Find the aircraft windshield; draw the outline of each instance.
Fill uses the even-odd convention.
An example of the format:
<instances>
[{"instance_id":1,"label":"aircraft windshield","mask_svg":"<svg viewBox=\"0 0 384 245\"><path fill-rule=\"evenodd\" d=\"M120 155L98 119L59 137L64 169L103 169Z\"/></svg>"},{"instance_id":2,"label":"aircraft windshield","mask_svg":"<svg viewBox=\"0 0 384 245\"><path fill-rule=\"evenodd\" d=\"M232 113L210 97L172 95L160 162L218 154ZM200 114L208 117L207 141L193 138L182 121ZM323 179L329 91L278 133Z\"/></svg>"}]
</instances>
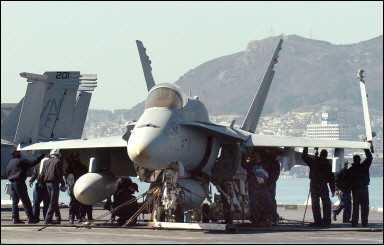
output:
<instances>
[{"instance_id":1,"label":"aircraft windshield","mask_svg":"<svg viewBox=\"0 0 384 245\"><path fill-rule=\"evenodd\" d=\"M146 104L145 108L158 107L166 107L174 109L179 109L183 107L183 101L180 94L176 91L168 87L158 87L151 91L148 96L146 100Z\"/></svg>"}]
</instances>

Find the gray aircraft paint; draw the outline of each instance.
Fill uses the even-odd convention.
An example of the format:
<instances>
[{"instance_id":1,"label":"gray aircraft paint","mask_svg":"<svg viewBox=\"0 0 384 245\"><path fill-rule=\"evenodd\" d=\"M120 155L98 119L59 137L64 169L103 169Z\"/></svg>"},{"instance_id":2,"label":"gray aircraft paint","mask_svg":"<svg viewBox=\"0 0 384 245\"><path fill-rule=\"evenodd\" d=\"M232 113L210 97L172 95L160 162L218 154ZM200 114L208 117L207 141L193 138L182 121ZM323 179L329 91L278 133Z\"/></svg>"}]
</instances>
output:
<instances>
[{"instance_id":1,"label":"gray aircraft paint","mask_svg":"<svg viewBox=\"0 0 384 245\"><path fill-rule=\"evenodd\" d=\"M97 85L96 81L97 79L96 75L83 75L78 71L55 71L51 72L46 72L42 75L23 72L19 75L27 79L28 84L25 96L17 105L8 116L1 124L1 138L8 141L16 146L20 143L30 143L64 138L71 139L77 139L81 138L92 93L91 93ZM2 155L1 168L1 178L6 177L6 167L10 159ZM13 148L5 145L2 140L2 153L4 148L4 154L9 155ZM27 158L34 158L27 154L22 155Z\"/></svg>"},{"instance_id":2,"label":"gray aircraft paint","mask_svg":"<svg viewBox=\"0 0 384 245\"><path fill-rule=\"evenodd\" d=\"M259 135L254 133L266 96L265 94L257 94L247 116L247 122L243 128L235 128L233 124L228 127L209 122L208 115L203 103L194 98L186 97L177 86L168 84L154 84L149 63L142 60L143 72L147 73L146 80L149 92L144 113L136 123L127 127L127 131L122 138L116 137L81 140L72 140L57 142L51 142L19 146L23 150L49 149L57 147L69 152L75 150L79 152L81 156L90 156L101 150L110 153L108 157L102 160L102 165L107 164L111 168L119 165L121 172L113 172L117 175L128 175L133 176L139 173L139 179L155 183L160 170L165 172L162 178L167 186L164 190L162 201L164 205L174 205L177 197L172 191L178 185L188 190L203 190L190 201L190 208L197 208L201 204L201 200L207 197L206 182L210 175L225 180L232 180L238 168L242 153L247 153L255 147L284 147L286 151L285 157L298 159L297 154L293 149L297 147L346 148L352 148L367 149L371 147L369 142L312 139L308 138L265 135ZM230 175L221 176L215 169L220 146L231 154L226 154L233 157L223 166L231 168ZM259 89L260 93L267 93L274 73L273 69L282 40L279 43ZM151 103L152 92L163 87L165 92L174 98L180 97L182 103L167 97L162 98L160 93L158 104ZM137 172L132 172L133 163L130 159L115 157L122 156L119 150L125 148L125 156L130 155L136 167L143 168ZM96 200L102 198L89 192L85 194L83 190L78 190L78 193L83 193L89 199ZM195 178L191 171L202 171L209 176L203 178ZM148 59L143 46L141 42L137 42L140 55ZM91 178L84 177L81 185L91 185L95 180ZM101 179L96 181L107 185L109 181ZM144 172L149 172L150 177L146 176ZM202 187L197 189L196 185Z\"/></svg>"}]
</instances>

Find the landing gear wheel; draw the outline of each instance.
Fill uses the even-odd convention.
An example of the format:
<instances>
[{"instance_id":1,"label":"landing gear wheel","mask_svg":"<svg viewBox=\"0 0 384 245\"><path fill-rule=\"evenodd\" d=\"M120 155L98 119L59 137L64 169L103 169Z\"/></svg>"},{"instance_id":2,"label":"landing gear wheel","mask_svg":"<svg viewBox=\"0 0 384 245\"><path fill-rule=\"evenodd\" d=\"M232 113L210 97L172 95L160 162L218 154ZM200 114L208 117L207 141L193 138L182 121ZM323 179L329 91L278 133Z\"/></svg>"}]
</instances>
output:
<instances>
[{"instance_id":1,"label":"landing gear wheel","mask_svg":"<svg viewBox=\"0 0 384 245\"><path fill-rule=\"evenodd\" d=\"M184 222L184 214L181 206L178 204L176 207L175 211L174 215L175 213L175 222Z\"/></svg>"},{"instance_id":2,"label":"landing gear wheel","mask_svg":"<svg viewBox=\"0 0 384 245\"><path fill-rule=\"evenodd\" d=\"M204 203L201 207L202 211L202 222L205 223L209 223L210 219L210 206L208 204Z\"/></svg>"},{"instance_id":3,"label":"landing gear wheel","mask_svg":"<svg viewBox=\"0 0 384 245\"><path fill-rule=\"evenodd\" d=\"M156 222L164 222L165 220L165 214L164 205L157 205L155 209L154 208L153 217L153 221Z\"/></svg>"}]
</instances>

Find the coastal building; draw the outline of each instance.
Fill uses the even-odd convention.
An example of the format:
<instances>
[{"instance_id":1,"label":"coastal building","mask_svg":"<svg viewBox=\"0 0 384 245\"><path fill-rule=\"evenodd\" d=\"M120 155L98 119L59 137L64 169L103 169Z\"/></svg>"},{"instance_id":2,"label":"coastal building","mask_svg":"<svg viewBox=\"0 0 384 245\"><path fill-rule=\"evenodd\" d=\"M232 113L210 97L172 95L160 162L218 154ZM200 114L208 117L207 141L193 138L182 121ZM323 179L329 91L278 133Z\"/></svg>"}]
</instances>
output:
<instances>
[{"instance_id":1,"label":"coastal building","mask_svg":"<svg viewBox=\"0 0 384 245\"><path fill-rule=\"evenodd\" d=\"M337 123L337 117L336 113L323 112L321 122L320 124L308 124L307 127L306 134L308 138L324 139L329 140L351 140L351 126L346 124Z\"/></svg>"}]
</instances>

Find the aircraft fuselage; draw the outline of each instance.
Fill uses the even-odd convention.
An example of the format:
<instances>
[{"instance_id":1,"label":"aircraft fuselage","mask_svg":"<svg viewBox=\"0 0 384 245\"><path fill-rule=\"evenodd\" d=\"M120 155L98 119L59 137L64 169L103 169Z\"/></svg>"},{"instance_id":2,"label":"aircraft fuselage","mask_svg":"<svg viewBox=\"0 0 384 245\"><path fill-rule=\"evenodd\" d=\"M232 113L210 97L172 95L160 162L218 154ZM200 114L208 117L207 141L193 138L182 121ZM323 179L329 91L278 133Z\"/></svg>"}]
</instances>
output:
<instances>
[{"instance_id":1,"label":"aircraft fuselage","mask_svg":"<svg viewBox=\"0 0 384 245\"><path fill-rule=\"evenodd\" d=\"M209 122L208 113L204 105L198 99L186 97L172 84L155 86L150 92L148 96L149 99L155 96L151 96L151 92L159 88L163 90L172 90L178 93L177 99L180 98L183 104L171 103L158 103L165 106L146 108L143 114L137 122L129 138L127 148L129 156L133 162L141 167L148 169L167 169L172 163L182 162L185 170L189 171L194 169L202 163L207 147L213 147L208 145L208 139L205 134L180 125L181 122L192 121ZM151 103L147 98L147 106ZM170 97L168 92L167 97Z\"/></svg>"}]
</instances>

